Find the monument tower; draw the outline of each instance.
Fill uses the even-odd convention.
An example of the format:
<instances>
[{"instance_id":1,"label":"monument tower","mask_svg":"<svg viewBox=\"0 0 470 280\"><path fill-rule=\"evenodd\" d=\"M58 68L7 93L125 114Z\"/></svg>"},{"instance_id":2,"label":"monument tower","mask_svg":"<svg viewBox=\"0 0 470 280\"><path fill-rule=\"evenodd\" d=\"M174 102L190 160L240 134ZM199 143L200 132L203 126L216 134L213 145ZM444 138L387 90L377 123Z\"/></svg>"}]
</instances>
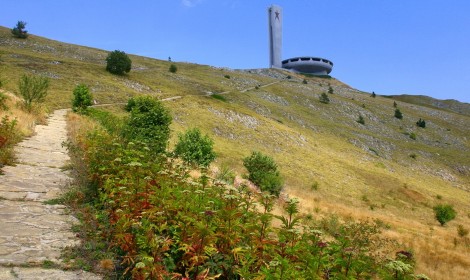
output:
<instances>
[{"instance_id":1,"label":"monument tower","mask_svg":"<svg viewBox=\"0 0 470 280\"><path fill-rule=\"evenodd\" d=\"M270 67L282 68L282 8L276 5L272 5L272 6L268 8L269 26L269 32L270 54Z\"/></svg>"}]
</instances>

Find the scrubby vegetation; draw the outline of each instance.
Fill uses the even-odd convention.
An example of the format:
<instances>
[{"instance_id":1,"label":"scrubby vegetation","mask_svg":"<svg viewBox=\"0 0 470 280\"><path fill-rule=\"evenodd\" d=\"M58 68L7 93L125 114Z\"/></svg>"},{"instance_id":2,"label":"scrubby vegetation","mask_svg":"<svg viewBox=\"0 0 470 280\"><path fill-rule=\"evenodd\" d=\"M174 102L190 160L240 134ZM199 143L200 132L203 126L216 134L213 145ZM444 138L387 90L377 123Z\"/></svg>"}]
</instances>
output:
<instances>
[{"instance_id":1,"label":"scrubby vegetation","mask_svg":"<svg viewBox=\"0 0 470 280\"><path fill-rule=\"evenodd\" d=\"M23 75L20 79L18 86L19 91L19 95L23 98L23 102L24 106L27 111L31 112L35 103L40 103L44 102L48 92L47 91L49 87L49 79L45 77L39 76Z\"/></svg>"},{"instance_id":2,"label":"scrubby vegetation","mask_svg":"<svg viewBox=\"0 0 470 280\"><path fill-rule=\"evenodd\" d=\"M176 156L182 158L186 162L190 164L195 164L204 167L208 167L211 162L216 158L216 154L213 150L213 140L207 135L203 135L197 127L192 129L188 129L185 133L178 135L178 141L175 147L174 152Z\"/></svg>"},{"instance_id":3,"label":"scrubby vegetation","mask_svg":"<svg viewBox=\"0 0 470 280\"><path fill-rule=\"evenodd\" d=\"M272 213L275 203L274 196L268 193L256 193L243 185L236 187L211 178L207 172L198 177L190 177L188 166L182 165L170 158L152 156L146 143L137 141L129 142L120 135L126 135L94 124L74 116L76 122L73 130L72 141L68 145L78 166L83 166L88 179L87 187L75 191L67 197L76 205L82 203L80 215L86 221L84 230L77 229L86 240L86 246L78 248L80 255L69 251L67 261L91 268L87 263L100 263L99 267L111 277L142 279L300 279L324 278L331 279L364 278L391 278L397 275L406 280L413 277L414 258L409 251L401 251L395 257L389 253L397 246L380 236L381 229L378 224L370 222L339 221L337 217L318 219L300 214L298 199L289 199L285 202L283 215L276 215ZM106 114L93 114L94 118L101 123L108 123L102 119ZM407 266L406 271L397 271L396 265ZM281 226L273 227L274 220L278 220ZM260 158L261 153L254 153L254 158ZM93 230L87 230L86 225L93 226Z\"/></svg>"},{"instance_id":4,"label":"scrubby vegetation","mask_svg":"<svg viewBox=\"0 0 470 280\"><path fill-rule=\"evenodd\" d=\"M278 197L283 187L283 180L277 165L274 161L272 157L265 155L258 151L253 151L251 155L243 160L243 163L248 172L248 179L256 185L262 190Z\"/></svg>"},{"instance_id":5,"label":"scrubby vegetation","mask_svg":"<svg viewBox=\"0 0 470 280\"><path fill-rule=\"evenodd\" d=\"M74 112L81 113L86 113L88 107L92 105L93 103L93 98L88 86L81 84L76 86L73 92L72 109Z\"/></svg>"}]
</instances>

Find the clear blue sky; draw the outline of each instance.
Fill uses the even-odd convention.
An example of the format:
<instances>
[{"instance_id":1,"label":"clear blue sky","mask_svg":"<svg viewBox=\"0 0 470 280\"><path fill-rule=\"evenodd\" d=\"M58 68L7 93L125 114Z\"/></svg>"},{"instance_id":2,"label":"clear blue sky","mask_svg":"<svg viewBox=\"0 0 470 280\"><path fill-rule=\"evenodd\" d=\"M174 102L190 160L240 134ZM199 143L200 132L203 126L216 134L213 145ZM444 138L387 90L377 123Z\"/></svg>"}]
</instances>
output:
<instances>
[{"instance_id":1,"label":"clear blue sky","mask_svg":"<svg viewBox=\"0 0 470 280\"><path fill-rule=\"evenodd\" d=\"M435 0L281 0L274 1L256 0L145 0L139 1L99 0L1 0L0 25L12 28L19 19L27 22L27 29L30 33L65 42L111 50L119 49L126 52L166 60L170 55L174 61L183 61L239 69L268 67L267 7L274 3L283 7L284 16L283 35L283 59L298 56L317 56L329 59L335 63L332 76L358 89L379 94L422 94L442 99L455 99L470 103L470 0L439 1Z\"/></svg>"}]
</instances>

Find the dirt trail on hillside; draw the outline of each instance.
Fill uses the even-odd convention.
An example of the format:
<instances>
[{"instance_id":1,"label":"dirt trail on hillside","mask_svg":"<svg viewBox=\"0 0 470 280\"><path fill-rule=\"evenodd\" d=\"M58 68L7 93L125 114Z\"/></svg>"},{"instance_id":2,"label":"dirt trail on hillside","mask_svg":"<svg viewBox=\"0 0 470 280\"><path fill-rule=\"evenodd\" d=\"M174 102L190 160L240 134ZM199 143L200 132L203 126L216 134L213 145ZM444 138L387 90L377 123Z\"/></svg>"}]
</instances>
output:
<instances>
[{"instance_id":1,"label":"dirt trail on hillside","mask_svg":"<svg viewBox=\"0 0 470 280\"><path fill-rule=\"evenodd\" d=\"M78 241L71 229L72 224L77 222L75 218L67 213L66 207L62 205L48 205L43 202L58 197L71 180L66 172L60 169L66 165L69 159L66 149L62 146L62 142L66 140L66 110L56 110L48 120L48 125L38 125L35 130L36 134L20 143L16 148L19 163L15 166L7 166L3 168L4 175L0 175L0 279L101 279L100 277L84 271L64 271L57 269L45 269L41 267L52 262L61 265L60 257L62 248L75 245Z\"/></svg>"}]
</instances>

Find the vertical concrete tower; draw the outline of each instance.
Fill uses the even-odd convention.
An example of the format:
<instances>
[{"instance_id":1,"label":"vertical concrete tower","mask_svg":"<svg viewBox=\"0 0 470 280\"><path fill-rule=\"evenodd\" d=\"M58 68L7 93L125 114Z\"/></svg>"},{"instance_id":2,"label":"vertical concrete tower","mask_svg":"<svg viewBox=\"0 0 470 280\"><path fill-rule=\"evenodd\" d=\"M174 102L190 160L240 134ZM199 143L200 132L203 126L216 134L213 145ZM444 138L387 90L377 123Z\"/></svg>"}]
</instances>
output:
<instances>
[{"instance_id":1,"label":"vertical concrete tower","mask_svg":"<svg viewBox=\"0 0 470 280\"><path fill-rule=\"evenodd\" d=\"M270 57L270 68L282 68L282 8L276 5L272 5L272 6L268 8L269 26L269 35Z\"/></svg>"}]
</instances>

